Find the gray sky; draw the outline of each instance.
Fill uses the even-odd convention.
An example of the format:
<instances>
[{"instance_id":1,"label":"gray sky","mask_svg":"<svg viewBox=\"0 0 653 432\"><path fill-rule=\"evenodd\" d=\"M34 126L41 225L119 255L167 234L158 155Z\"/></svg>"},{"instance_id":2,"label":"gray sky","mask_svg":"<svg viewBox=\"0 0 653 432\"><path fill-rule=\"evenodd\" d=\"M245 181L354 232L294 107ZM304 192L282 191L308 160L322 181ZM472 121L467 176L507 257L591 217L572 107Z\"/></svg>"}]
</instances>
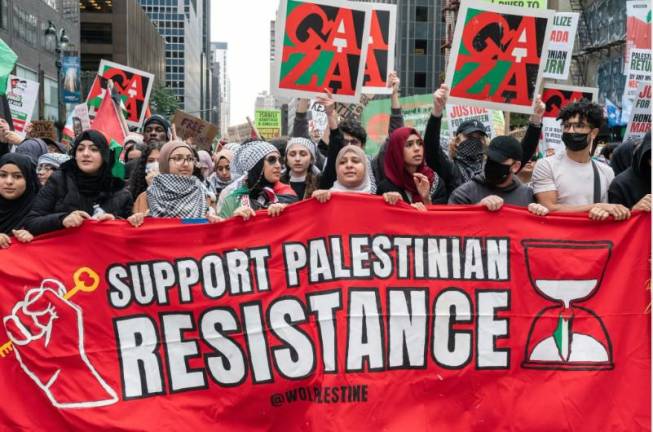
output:
<instances>
[{"instance_id":1,"label":"gray sky","mask_svg":"<svg viewBox=\"0 0 653 432\"><path fill-rule=\"evenodd\" d=\"M254 107L256 96L261 90L269 91L270 45L269 39L270 33L270 21L274 19L278 4L277 0L213 0L211 6L211 41L223 41L229 44L228 60L228 71L231 81L231 125L246 122L246 116L254 117Z\"/></svg>"}]
</instances>

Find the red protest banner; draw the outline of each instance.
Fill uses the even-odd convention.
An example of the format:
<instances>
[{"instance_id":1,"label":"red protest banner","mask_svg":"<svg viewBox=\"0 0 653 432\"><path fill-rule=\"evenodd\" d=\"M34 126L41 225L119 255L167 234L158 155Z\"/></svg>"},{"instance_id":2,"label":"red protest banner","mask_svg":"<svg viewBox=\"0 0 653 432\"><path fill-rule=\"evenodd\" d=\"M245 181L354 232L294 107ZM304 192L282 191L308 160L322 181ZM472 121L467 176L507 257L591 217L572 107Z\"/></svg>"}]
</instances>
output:
<instances>
[{"instance_id":1,"label":"red protest banner","mask_svg":"<svg viewBox=\"0 0 653 432\"><path fill-rule=\"evenodd\" d=\"M276 95L294 97L311 97L317 94L323 94L325 88L330 88L337 102L356 103L361 92L367 54L371 12L368 5L338 0L323 0L308 2L293 0L282 0L280 5L276 36L275 66L272 92Z\"/></svg>"},{"instance_id":2,"label":"red protest banner","mask_svg":"<svg viewBox=\"0 0 653 432\"><path fill-rule=\"evenodd\" d=\"M14 350L3 345L4 358L0 358L0 385L7 396L0 409L0 423L11 430L391 430L643 430L650 424L650 325L649 302L650 214L636 213L628 222L590 222L585 215L563 214L538 218L511 206L493 214L480 207L440 206L421 214L403 203L392 208L377 197L340 195L323 205L311 200L288 207L277 220L260 213L247 223L236 219L213 225L183 225L174 220L149 220L137 230L123 222L87 223L79 229L62 230L2 251L0 307Z\"/></svg>"},{"instance_id":3,"label":"red protest banner","mask_svg":"<svg viewBox=\"0 0 653 432\"><path fill-rule=\"evenodd\" d=\"M477 106L493 109L523 113L531 113L542 77L548 42L548 37L552 23L553 11L497 5L469 0L463 0L458 15L447 72L446 82L450 89L450 103Z\"/></svg>"}]
</instances>

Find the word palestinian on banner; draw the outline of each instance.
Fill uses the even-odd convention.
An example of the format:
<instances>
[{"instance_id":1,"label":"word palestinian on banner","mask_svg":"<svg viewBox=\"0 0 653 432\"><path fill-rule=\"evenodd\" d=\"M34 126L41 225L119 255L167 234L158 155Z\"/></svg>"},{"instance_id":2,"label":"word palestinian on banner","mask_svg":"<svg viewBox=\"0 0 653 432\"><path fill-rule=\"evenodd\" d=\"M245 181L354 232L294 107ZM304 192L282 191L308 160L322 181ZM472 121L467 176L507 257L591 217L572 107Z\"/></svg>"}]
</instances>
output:
<instances>
[{"instance_id":1,"label":"word palestinian on banner","mask_svg":"<svg viewBox=\"0 0 653 432\"><path fill-rule=\"evenodd\" d=\"M651 130L651 81L640 83L637 96L634 102L630 117L624 137L624 141L630 138L635 138L639 140L643 139L644 135Z\"/></svg>"},{"instance_id":2,"label":"word palestinian on banner","mask_svg":"<svg viewBox=\"0 0 653 432\"><path fill-rule=\"evenodd\" d=\"M629 0L626 2L627 20L626 28L627 27L625 59L625 68L627 71L630 58L630 51L633 49L651 49L651 37L652 33L651 26L651 5L649 0Z\"/></svg>"},{"instance_id":3,"label":"word palestinian on banner","mask_svg":"<svg viewBox=\"0 0 653 432\"><path fill-rule=\"evenodd\" d=\"M100 106L102 98L104 97L107 86L107 80L112 80L115 88L121 96L121 103L128 126L140 128L145 118L154 81L154 75L150 73L109 61L103 59L100 63L98 74L92 85L88 95L87 102L90 112L91 118L94 118L95 113Z\"/></svg>"},{"instance_id":4,"label":"word palestinian on banner","mask_svg":"<svg viewBox=\"0 0 653 432\"><path fill-rule=\"evenodd\" d=\"M556 153L564 150L564 144L562 141L562 130L561 121L557 120L560 110L570 103L585 99L592 101L596 101L598 96L598 88L569 86L545 83L542 92L542 100L546 107L542 120L543 139L540 143L540 150L543 151L551 150Z\"/></svg>"},{"instance_id":5,"label":"word palestinian on banner","mask_svg":"<svg viewBox=\"0 0 653 432\"><path fill-rule=\"evenodd\" d=\"M363 111L361 117L361 123L363 127L367 132L367 139L365 147L365 153L371 156L375 156L378 152L388 136L389 132L391 109L391 100L387 98L370 101ZM433 98L431 94L400 97L401 108L405 126L414 128L423 136L433 108ZM449 137L448 123L446 117L446 112L443 113L440 136L440 143L444 149L448 149Z\"/></svg>"},{"instance_id":6,"label":"word palestinian on banner","mask_svg":"<svg viewBox=\"0 0 653 432\"><path fill-rule=\"evenodd\" d=\"M256 109L254 125L259 134L266 139L271 139L281 137L282 119L280 110L272 109Z\"/></svg>"},{"instance_id":7,"label":"word palestinian on banner","mask_svg":"<svg viewBox=\"0 0 653 432\"><path fill-rule=\"evenodd\" d=\"M216 225L186 225L177 220L149 220L136 231L125 222L86 223L79 229L63 230L2 251L0 305L5 331L4 358L0 358L0 386L12 395L0 406L0 423L16 430L68 431L73 430L347 430L366 431L447 430L604 430L606 423L619 430L637 430L650 423L650 322L649 301L650 214L638 212L627 222L588 223L586 214L536 217L517 207L506 207L497 215L482 208L442 207L420 214L403 202L392 208L379 197L335 194L326 205L310 199L287 208L281 217L294 223L280 223L261 212L252 220L231 219ZM332 218L346 211L348 218Z\"/></svg>"},{"instance_id":8,"label":"word palestinian on banner","mask_svg":"<svg viewBox=\"0 0 653 432\"><path fill-rule=\"evenodd\" d=\"M397 9L396 5L375 3L372 3L370 12L371 16L370 31L362 91L366 94L389 94L393 91L387 87L387 78L389 73L394 70L395 45L396 41L396 31Z\"/></svg>"},{"instance_id":9,"label":"word palestinian on banner","mask_svg":"<svg viewBox=\"0 0 653 432\"><path fill-rule=\"evenodd\" d=\"M325 88L331 89L336 102L356 103L361 93L366 64L371 16L369 4L340 0L316 0L309 2L294 0L281 0L277 20L275 57L272 84L272 93L279 96L294 97L310 97L324 93Z\"/></svg>"},{"instance_id":10,"label":"word palestinian on banner","mask_svg":"<svg viewBox=\"0 0 653 432\"><path fill-rule=\"evenodd\" d=\"M568 13L556 13L553 19L553 26L550 36L546 61L543 77L547 79L552 79L565 80L568 78L580 14L572 12Z\"/></svg>"},{"instance_id":11,"label":"word palestinian on banner","mask_svg":"<svg viewBox=\"0 0 653 432\"><path fill-rule=\"evenodd\" d=\"M57 131L55 125L53 121L45 120L35 120L31 122L32 127L30 133L26 136L29 138L47 138L57 142Z\"/></svg>"},{"instance_id":12,"label":"word palestinian on banner","mask_svg":"<svg viewBox=\"0 0 653 432\"><path fill-rule=\"evenodd\" d=\"M175 126L177 136L185 140L191 139L194 146L195 145L200 149L211 151L213 141L217 135L218 129L215 125L200 118L191 115L179 110L174 113L173 122Z\"/></svg>"},{"instance_id":13,"label":"word palestinian on banner","mask_svg":"<svg viewBox=\"0 0 653 432\"><path fill-rule=\"evenodd\" d=\"M512 6L519 7L523 7L539 9L547 9L547 0L485 0L495 4Z\"/></svg>"},{"instance_id":14,"label":"word palestinian on banner","mask_svg":"<svg viewBox=\"0 0 653 432\"><path fill-rule=\"evenodd\" d=\"M32 117L38 96L39 83L28 79L18 77L10 74L7 81L7 89L6 96L15 132L17 132L21 137L25 138L25 127L30 121Z\"/></svg>"},{"instance_id":15,"label":"word palestinian on banner","mask_svg":"<svg viewBox=\"0 0 653 432\"><path fill-rule=\"evenodd\" d=\"M446 83L450 89L449 101L453 103L528 114L532 113L542 78L554 12L549 10L532 9L490 4L469 0L463 0L458 15L446 77Z\"/></svg>"},{"instance_id":16,"label":"word palestinian on banner","mask_svg":"<svg viewBox=\"0 0 653 432\"><path fill-rule=\"evenodd\" d=\"M484 124L487 136L491 139L499 135L503 135L505 130L505 120L503 112L479 107L460 105L455 105L447 104L446 108L449 127L450 137L453 137L461 123L470 120L477 120Z\"/></svg>"}]
</instances>

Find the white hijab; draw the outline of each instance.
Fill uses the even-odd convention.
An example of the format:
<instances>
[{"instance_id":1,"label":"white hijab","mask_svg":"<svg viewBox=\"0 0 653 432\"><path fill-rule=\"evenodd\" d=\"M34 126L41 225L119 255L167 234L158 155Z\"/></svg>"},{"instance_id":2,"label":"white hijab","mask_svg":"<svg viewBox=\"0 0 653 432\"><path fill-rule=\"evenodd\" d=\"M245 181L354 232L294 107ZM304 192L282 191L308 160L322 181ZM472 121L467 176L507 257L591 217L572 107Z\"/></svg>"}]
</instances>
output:
<instances>
[{"instance_id":1,"label":"white hijab","mask_svg":"<svg viewBox=\"0 0 653 432\"><path fill-rule=\"evenodd\" d=\"M354 187L349 187L345 186L337 179L330 190L340 192L363 193L372 193L369 173L371 172L369 161L364 152L361 148L353 145L345 145L339 152L336 158L336 171L342 158L343 158L346 153L353 152L364 162L364 170L363 179L359 185Z\"/></svg>"}]
</instances>

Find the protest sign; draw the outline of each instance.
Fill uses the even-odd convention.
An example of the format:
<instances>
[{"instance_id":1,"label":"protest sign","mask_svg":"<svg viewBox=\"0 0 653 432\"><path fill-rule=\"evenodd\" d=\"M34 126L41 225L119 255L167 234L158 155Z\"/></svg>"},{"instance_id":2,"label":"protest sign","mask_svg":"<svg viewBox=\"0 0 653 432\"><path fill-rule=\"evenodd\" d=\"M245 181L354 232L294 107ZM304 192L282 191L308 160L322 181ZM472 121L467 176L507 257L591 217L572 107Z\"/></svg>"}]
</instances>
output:
<instances>
[{"instance_id":1,"label":"protest sign","mask_svg":"<svg viewBox=\"0 0 653 432\"><path fill-rule=\"evenodd\" d=\"M374 99L375 95L367 95L363 94L358 102L354 103L336 103L336 111L339 116L344 119L355 120L359 119L363 111L370 101Z\"/></svg>"},{"instance_id":2,"label":"protest sign","mask_svg":"<svg viewBox=\"0 0 653 432\"><path fill-rule=\"evenodd\" d=\"M449 101L454 104L461 104L528 114L532 112L542 77L546 50L554 12L547 10L520 8L475 2L471 0L463 0L458 15L447 72L446 83L450 89Z\"/></svg>"},{"instance_id":3,"label":"protest sign","mask_svg":"<svg viewBox=\"0 0 653 432\"><path fill-rule=\"evenodd\" d=\"M281 125L282 127L281 110L256 109L255 114L255 122L254 120L255 127L259 134L266 139L276 138L281 136Z\"/></svg>"},{"instance_id":4,"label":"protest sign","mask_svg":"<svg viewBox=\"0 0 653 432\"><path fill-rule=\"evenodd\" d=\"M540 144L540 151L544 152L548 149L553 149L556 153L560 151L564 151L564 145L562 142L562 130L561 123L557 118L561 109L570 103L584 98L591 101L596 101L598 93L598 88L593 88L561 85L545 83L542 93L542 100L546 107L542 120L543 140Z\"/></svg>"},{"instance_id":5,"label":"protest sign","mask_svg":"<svg viewBox=\"0 0 653 432\"><path fill-rule=\"evenodd\" d=\"M75 138L85 130L90 129L91 125L88 107L87 103L82 103L75 106L75 108L69 113L63 131L62 142L68 145L71 145Z\"/></svg>"},{"instance_id":6,"label":"protest sign","mask_svg":"<svg viewBox=\"0 0 653 432\"><path fill-rule=\"evenodd\" d=\"M499 135L504 135L505 121L502 111L489 110L485 108L461 105L455 105L447 104L446 108L450 134L452 137L462 122L470 120L477 120L483 123L486 129L486 133L491 139Z\"/></svg>"},{"instance_id":7,"label":"protest sign","mask_svg":"<svg viewBox=\"0 0 653 432\"><path fill-rule=\"evenodd\" d=\"M547 0L485 0L488 2L496 4L512 6L519 7L523 7L539 9L547 9Z\"/></svg>"},{"instance_id":8,"label":"protest sign","mask_svg":"<svg viewBox=\"0 0 653 432\"><path fill-rule=\"evenodd\" d=\"M310 97L324 93L324 88L330 88L337 102L352 103L357 102L361 92L365 71L371 15L369 5L341 0L316 0L309 2L294 0L281 0L276 31L276 47L272 85L272 93L279 96L296 97Z\"/></svg>"},{"instance_id":9,"label":"protest sign","mask_svg":"<svg viewBox=\"0 0 653 432\"><path fill-rule=\"evenodd\" d=\"M57 142L57 131L55 125L53 121L43 120L34 120L31 122L32 128L28 136L30 138L47 138Z\"/></svg>"},{"instance_id":10,"label":"protest sign","mask_svg":"<svg viewBox=\"0 0 653 432\"><path fill-rule=\"evenodd\" d=\"M627 78L624 93L624 99L632 100L637 96L638 92L639 83L651 80L651 49L639 49L635 48L630 51L630 57L628 63L628 67L625 72Z\"/></svg>"},{"instance_id":11,"label":"protest sign","mask_svg":"<svg viewBox=\"0 0 653 432\"><path fill-rule=\"evenodd\" d=\"M144 121L154 80L154 75L147 72L105 60L102 60L99 67L98 76L93 83L88 95L87 102L89 106L90 114L92 118L99 107L107 86L107 80L112 80L116 89L121 96L122 104L122 109L126 111L125 117L129 126L140 127Z\"/></svg>"},{"instance_id":12,"label":"protest sign","mask_svg":"<svg viewBox=\"0 0 653 432\"><path fill-rule=\"evenodd\" d=\"M76 56L64 56L62 64L62 74L64 78L63 89L62 93L64 102L67 103L72 103L79 104L81 100L80 63L80 57Z\"/></svg>"},{"instance_id":13,"label":"protest sign","mask_svg":"<svg viewBox=\"0 0 653 432\"><path fill-rule=\"evenodd\" d=\"M367 154L372 156L376 155L383 144L388 135L389 131L391 108L391 100L386 98L372 101L366 106L361 115L361 123L363 127L367 132L367 141L365 146L365 150ZM430 118L433 106L433 98L431 94L409 96L400 98L405 126L412 127L416 129L420 134L424 134L429 117ZM448 123L446 119L446 112L443 112L443 116L440 137L440 142L444 149L448 148L449 136Z\"/></svg>"},{"instance_id":14,"label":"protest sign","mask_svg":"<svg viewBox=\"0 0 653 432\"><path fill-rule=\"evenodd\" d=\"M406 202L390 207L380 197L336 193L326 205L310 199L288 207L278 219L260 212L250 222L235 218L218 224L188 225L173 219L150 219L137 230L124 221L86 222L80 228L55 231L29 244L14 244L2 251L0 310L4 326L0 378L6 396L0 408L0 423L14 430L178 430L207 431L276 430L429 431L513 430L538 431L613 429L627 431L645 429L651 420L650 291L650 213L637 212L627 221L591 222L584 213L535 217L522 208L506 206L496 215L481 207L437 206L418 214Z\"/></svg>"},{"instance_id":15,"label":"protest sign","mask_svg":"<svg viewBox=\"0 0 653 432\"><path fill-rule=\"evenodd\" d=\"M25 125L30 122L38 96L39 83L24 78L20 78L14 75L9 75L7 82L7 91L6 96L9 107L14 129L21 137L25 138Z\"/></svg>"},{"instance_id":16,"label":"protest sign","mask_svg":"<svg viewBox=\"0 0 653 432\"><path fill-rule=\"evenodd\" d=\"M651 127L651 84L650 80L645 82L640 82L636 99L635 99L625 134L624 141L630 138L642 139L646 133L650 131Z\"/></svg>"},{"instance_id":17,"label":"protest sign","mask_svg":"<svg viewBox=\"0 0 653 432\"><path fill-rule=\"evenodd\" d=\"M362 91L366 94L390 94L393 90L387 87L387 80L388 74L394 70L395 45L396 41L396 29L397 9L396 5L386 4L374 3L370 5L371 9L371 19L369 40Z\"/></svg>"},{"instance_id":18,"label":"protest sign","mask_svg":"<svg viewBox=\"0 0 653 432\"><path fill-rule=\"evenodd\" d=\"M628 0L626 4L627 20L626 28L627 27L625 59L625 67L627 70L630 59L630 51L633 49L651 49L651 6L649 0Z\"/></svg>"},{"instance_id":19,"label":"protest sign","mask_svg":"<svg viewBox=\"0 0 653 432\"><path fill-rule=\"evenodd\" d=\"M569 74L577 29L580 13L556 13L553 20L553 25L549 42L543 78L566 80Z\"/></svg>"},{"instance_id":20,"label":"protest sign","mask_svg":"<svg viewBox=\"0 0 653 432\"><path fill-rule=\"evenodd\" d=\"M320 139L328 126L328 118L325 111L324 106L317 102L314 98L310 103L310 110L309 131L311 134L311 136L318 136Z\"/></svg>"},{"instance_id":21,"label":"protest sign","mask_svg":"<svg viewBox=\"0 0 653 432\"><path fill-rule=\"evenodd\" d=\"M185 140L192 140L192 144L196 146L199 149L210 151L212 147L213 140L217 136L218 130L217 126L200 118L193 116L182 111L177 110L174 115L173 119L173 123L175 126L177 136Z\"/></svg>"},{"instance_id":22,"label":"protest sign","mask_svg":"<svg viewBox=\"0 0 653 432\"><path fill-rule=\"evenodd\" d=\"M240 142L253 136L253 131L251 126L248 121L247 123L244 123L228 127L228 137L230 142Z\"/></svg>"}]
</instances>

